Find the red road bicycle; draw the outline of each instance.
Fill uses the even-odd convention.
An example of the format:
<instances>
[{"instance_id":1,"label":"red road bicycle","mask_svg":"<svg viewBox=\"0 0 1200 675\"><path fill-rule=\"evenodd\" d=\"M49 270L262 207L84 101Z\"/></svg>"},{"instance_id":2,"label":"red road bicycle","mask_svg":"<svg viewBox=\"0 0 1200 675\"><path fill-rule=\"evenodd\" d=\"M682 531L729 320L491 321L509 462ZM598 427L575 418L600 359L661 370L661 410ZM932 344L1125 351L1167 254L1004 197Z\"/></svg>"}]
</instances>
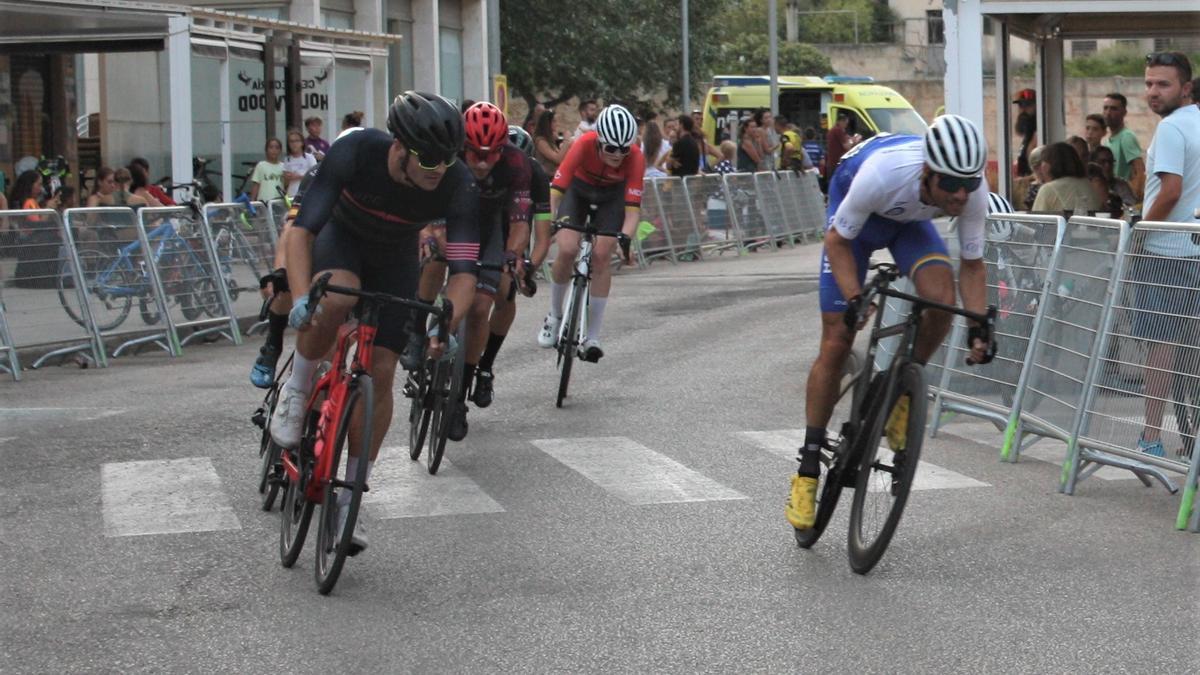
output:
<instances>
[{"instance_id":1,"label":"red road bicycle","mask_svg":"<svg viewBox=\"0 0 1200 675\"><path fill-rule=\"evenodd\" d=\"M367 461L360 461L352 481L338 478L355 413L359 409L362 429L358 439L358 457L370 456L373 407L372 357L381 307L388 305L400 305L414 311L434 314L442 335L446 335L452 308L448 301L439 309L388 294L371 292L328 284L331 274L326 273L319 278L309 292L309 306L313 308L326 293L335 293L359 298L358 319L340 326L331 368L318 381L309 397L302 436L298 447L282 453L281 461L286 479L280 535L280 554L283 567L292 567L302 550L315 507L319 504L321 508L318 520L315 577L320 594L328 594L336 583L350 550L352 534L358 517L363 492L367 491L366 479ZM339 496L344 491L351 491L345 524L338 529Z\"/></svg>"}]
</instances>

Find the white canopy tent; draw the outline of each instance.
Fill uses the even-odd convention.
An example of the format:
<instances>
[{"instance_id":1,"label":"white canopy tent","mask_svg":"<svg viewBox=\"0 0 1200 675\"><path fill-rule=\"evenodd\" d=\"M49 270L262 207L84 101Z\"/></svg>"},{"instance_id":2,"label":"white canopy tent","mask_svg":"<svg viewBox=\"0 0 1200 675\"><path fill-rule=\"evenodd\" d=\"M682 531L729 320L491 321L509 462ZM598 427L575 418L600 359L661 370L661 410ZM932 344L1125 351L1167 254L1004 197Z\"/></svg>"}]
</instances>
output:
<instances>
[{"instance_id":1,"label":"white canopy tent","mask_svg":"<svg viewBox=\"0 0 1200 675\"><path fill-rule=\"evenodd\" d=\"M1043 139L1066 139L1066 127L1064 97L1064 42L1071 39L1177 37L1200 35L1200 0L945 0L944 8L946 73L944 80L947 112L963 115L982 125L988 122L984 119L983 70L984 16L994 20L997 61L996 74L997 102L1010 101L1008 45L1010 34L1027 39L1036 44L1038 128ZM1009 172L1004 168L1012 165L1012 148L1007 142L998 147L1000 185L993 187L1003 193L1008 192ZM997 105L998 138L1009 138L1011 106Z\"/></svg>"}]
</instances>

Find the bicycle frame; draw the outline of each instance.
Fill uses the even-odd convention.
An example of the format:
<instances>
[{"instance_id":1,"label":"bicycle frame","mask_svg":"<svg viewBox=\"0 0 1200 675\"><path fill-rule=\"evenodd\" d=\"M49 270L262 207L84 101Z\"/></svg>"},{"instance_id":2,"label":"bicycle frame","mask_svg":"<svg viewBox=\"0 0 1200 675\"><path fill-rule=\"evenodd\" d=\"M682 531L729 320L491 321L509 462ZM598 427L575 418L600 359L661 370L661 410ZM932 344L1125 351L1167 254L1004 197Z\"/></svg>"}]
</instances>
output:
<instances>
[{"instance_id":1,"label":"bicycle frame","mask_svg":"<svg viewBox=\"0 0 1200 675\"><path fill-rule=\"evenodd\" d=\"M141 241L134 241L118 249L117 258L101 273L97 275L95 292L104 297L113 297L136 296L146 293L150 286L146 271L137 269L133 264L133 256L142 249ZM187 243L178 233L172 223L168 220L147 234L147 239L158 244L154 249L153 258L155 264L160 263L165 255L179 251L186 251L190 263L202 267L203 263L195 254ZM110 286L109 281L118 270L134 273L138 275L140 282L136 287L118 286Z\"/></svg>"}]
</instances>

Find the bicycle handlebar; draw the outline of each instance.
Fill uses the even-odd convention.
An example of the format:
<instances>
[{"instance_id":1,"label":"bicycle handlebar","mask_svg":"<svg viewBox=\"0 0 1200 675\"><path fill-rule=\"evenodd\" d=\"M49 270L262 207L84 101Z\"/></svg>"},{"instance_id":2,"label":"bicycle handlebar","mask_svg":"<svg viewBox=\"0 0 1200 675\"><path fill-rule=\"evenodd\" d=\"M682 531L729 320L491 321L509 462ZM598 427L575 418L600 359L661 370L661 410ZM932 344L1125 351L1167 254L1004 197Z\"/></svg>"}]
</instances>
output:
<instances>
[{"instance_id":1,"label":"bicycle handlebar","mask_svg":"<svg viewBox=\"0 0 1200 675\"><path fill-rule=\"evenodd\" d=\"M912 302L915 308L929 308L962 316L988 328L989 332L994 328L998 309L991 304L983 315L954 305L944 304L914 295L891 289L889 285L900 277L899 268L891 263L878 263L870 267L877 272L862 293L864 304L873 300L876 295Z\"/></svg>"},{"instance_id":2,"label":"bicycle handlebar","mask_svg":"<svg viewBox=\"0 0 1200 675\"><path fill-rule=\"evenodd\" d=\"M575 226L567 215L552 222L554 231L565 229L595 236L606 236L628 241L629 237L622 232L608 232L599 230L589 223L587 226Z\"/></svg>"},{"instance_id":3,"label":"bicycle handlebar","mask_svg":"<svg viewBox=\"0 0 1200 675\"><path fill-rule=\"evenodd\" d=\"M423 314L434 314L437 318L439 335L448 335L449 322L453 314L453 305L447 297L440 308L411 299L402 298L387 293L366 291L359 289L329 284L332 272L324 272L310 288L308 295L308 307L315 307L320 298L329 293L334 293L359 298L366 301L368 305L398 305Z\"/></svg>"}]
</instances>

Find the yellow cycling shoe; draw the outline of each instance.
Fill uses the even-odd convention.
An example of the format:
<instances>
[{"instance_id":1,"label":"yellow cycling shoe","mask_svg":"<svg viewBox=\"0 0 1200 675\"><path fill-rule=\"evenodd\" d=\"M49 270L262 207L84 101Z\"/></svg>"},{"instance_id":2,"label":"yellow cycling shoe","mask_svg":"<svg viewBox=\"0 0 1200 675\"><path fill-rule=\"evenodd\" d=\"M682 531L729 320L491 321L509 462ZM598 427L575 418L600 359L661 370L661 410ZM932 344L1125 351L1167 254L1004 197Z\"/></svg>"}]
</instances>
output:
<instances>
[{"instance_id":1,"label":"yellow cycling shoe","mask_svg":"<svg viewBox=\"0 0 1200 675\"><path fill-rule=\"evenodd\" d=\"M904 394L896 401L885 426L885 434L891 448L894 452L902 452L906 445L907 427L910 400L908 394Z\"/></svg>"},{"instance_id":2,"label":"yellow cycling shoe","mask_svg":"<svg viewBox=\"0 0 1200 675\"><path fill-rule=\"evenodd\" d=\"M816 501L818 485L818 478L793 474L792 479L790 496L786 509L786 518L795 529L803 530L812 528L815 522L816 512Z\"/></svg>"}]
</instances>

